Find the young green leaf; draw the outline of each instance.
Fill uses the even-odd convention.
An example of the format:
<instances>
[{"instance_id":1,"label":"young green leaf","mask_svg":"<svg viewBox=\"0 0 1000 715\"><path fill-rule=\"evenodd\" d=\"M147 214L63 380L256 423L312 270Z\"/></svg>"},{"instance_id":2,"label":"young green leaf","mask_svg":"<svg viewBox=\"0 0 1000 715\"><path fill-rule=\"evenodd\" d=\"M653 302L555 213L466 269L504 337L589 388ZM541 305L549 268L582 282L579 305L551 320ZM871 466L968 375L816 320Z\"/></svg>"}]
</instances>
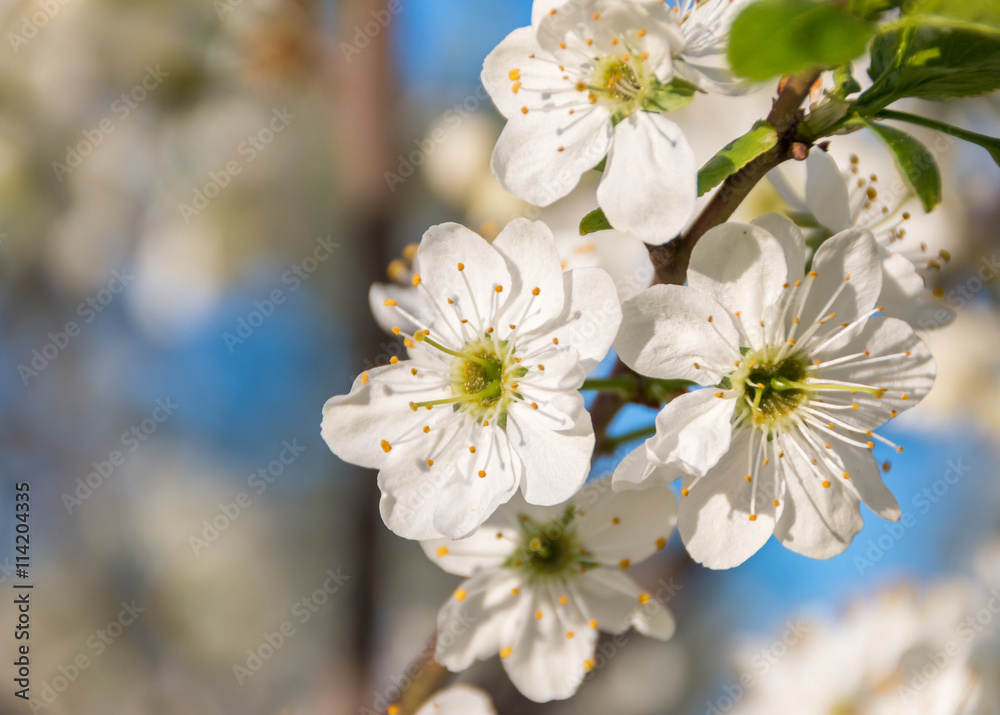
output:
<instances>
[{"instance_id":1,"label":"young green leaf","mask_svg":"<svg viewBox=\"0 0 1000 715\"><path fill-rule=\"evenodd\" d=\"M840 5L824 0L758 0L748 6L732 24L728 52L730 64L736 74L759 82L784 74L790 74L815 66L833 67L845 64L863 54L874 31L874 25L863 18L852 14Z\"/></svg>"},{"instance_id":2,"label":"young green leaf","mask_svg":"<svg viewBox=\"0 0 1000 715\"><path fill-rule=\"evenodd\" d=\"M871 114L904 97L916 97L939 101L982 94L1000 88L1000 35L990 35L967 29L924 27L916 30L897 30L878 36L872 45L872 60L869 72L874 84L858 98L858 111L863 114Z\"/></svg>"},{"instance_id":3,"label":"young green leaf","mask_svg":"<svg viewBox=\"0 0 1000 715\"><path fill-rule=\"evenodd\" d=\"M647 111L665 113L680 108L691 102L697 90L696 86L682 79L676 78L666 85L657 83L652 87L644 99L641 107Z\"/></svg>"},{"instance_id":4,"label":"young green leaf","mask_svg":"<svg viewBox=\"0 0 1000 715\"><path fill-rule=\"evenodd\" d=\"M604 214L603 210L599 208L590 212L581 220L580 227L580 235L583 236L593 233L613 228Z\"/></svg>"},{"instance_id":5,"label":"young green leaf","mask_svg":"<svg viewBox=\"0 0 1000 715\"><path fill-rule=\"evenodd\" d=\"M703 166L698 175L698 196L702 195L742 168L752 160L774 147L777 143L778 137L775 128L766 122L757 122L751 131L733 141L721 150Z\"/></svg>"},{"instance_id":6,"label":"young green leaf","mask_svg":"<svg viewBox=\"0 0 1000 715\"><path fill-rule=\"evenodd\" d=\"M919 198L925 212L930 212L941 200L941 177L937 162L925 146L909 134L885 125L865 122L889 148L900 170Z\"/></svg>"},{"instance_id":7,"label":"young green leaf","mask_svg":"<svg viewBox=\"0 0 1000 715\"><path fill-rule=\"evenodd\" d=\"M880 119L889 119L903 121L938 130L943 133L983 147L988 151L995 162L1000 166L1000 138L996 138L959 128L952 125L922 116L891 110L884 110L877 115Z\"/></svg>"}]
</instances>

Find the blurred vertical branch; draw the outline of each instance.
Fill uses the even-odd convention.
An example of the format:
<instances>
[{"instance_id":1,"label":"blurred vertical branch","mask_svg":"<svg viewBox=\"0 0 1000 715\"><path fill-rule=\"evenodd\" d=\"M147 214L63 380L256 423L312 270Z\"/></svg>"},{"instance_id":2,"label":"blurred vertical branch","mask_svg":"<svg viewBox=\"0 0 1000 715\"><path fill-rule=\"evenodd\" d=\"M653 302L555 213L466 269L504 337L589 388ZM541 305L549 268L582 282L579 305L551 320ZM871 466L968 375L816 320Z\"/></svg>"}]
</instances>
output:
<instances>
[{"instance_id":1,"label":"blurred vertical branch","mask_svg":"<svg viewBox=\"0 0 1000 715\"><path fill-rule=\"evenodd\" d=\"M346 234L352 237L351 254L356 262L352 270L363 285L382 279L388 260L388 245L393 219L391 193L382 175L391 162L396 97L391 46L392 23L356 52L345 53L342 48L353 45L357 30L371 23L373 14L385 10L385 0L343 0L336 3L336 32L330 51L333 55L330 99L339 143L337 147L345 173L340 179L341 193L350 212ZM365 705L374 689L372 673L375 639L375 622L380 554L379 549L383 528L376 508L377 492L370 470L355 470L357 482L354 492L356 523L352 531L358 535L355 561L353 565L355 620L353 647L358 670L355 711ZM355 320L354 335L359 355L376 355L381 335L374 320Z\"/></svg>"}]
</instances>

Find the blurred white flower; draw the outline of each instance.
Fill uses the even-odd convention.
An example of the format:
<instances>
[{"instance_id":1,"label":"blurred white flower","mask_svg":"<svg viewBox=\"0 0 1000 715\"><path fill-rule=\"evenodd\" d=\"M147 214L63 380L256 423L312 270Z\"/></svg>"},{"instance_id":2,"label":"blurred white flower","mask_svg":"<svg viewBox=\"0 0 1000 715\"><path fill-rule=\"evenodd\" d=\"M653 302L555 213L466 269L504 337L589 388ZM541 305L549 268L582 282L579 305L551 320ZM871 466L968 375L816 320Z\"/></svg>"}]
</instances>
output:
<instances>
[{"instance_id":1,"label":"blurred white flower","mask_svg":"<svg viewBox=\"0 0 1000 715\"><path fill-rule=\"evenodd\" d=\"M923 598L913 589L900 587L856 603L837 622L801 624L796 637L780 657L774 644L759 643L741 653L741 671L753 676L744 701L733 712L739 715L829 714L874 715L966 715L996 713L1000 702L986 699L985 686L997 677L997 661L983 663L978 657L985 635L970 618L985 603L976 589L963 582L938 583ZM994 599L996 614L1000 614L1000 599Z\"/></svg>"},{"instance_id":2,"label":"blurred white flower","mask_svg":"<svg viewBox=\"0 0 1000 715\"><path fill-rule=\"evenodd\" d=\"M549 508L531 507L519 498L500 508L472 537L460 541L434 540L421 542L426 555L449 573L467 577L439 613L436 660L455 672L466 668L476 661L499 653L503 667L519 691L536 702L568 698L576 692L586 672L592 668L599 630L618 634L632 627L644 634L665 640L674 633L674 620L667 609L623 572L664 547L675 523L676 496L664 488L614 494L607 477L583 489L570 503Z\"/></svg>"},{"instance_id":3,"label":"blurred white flower","mask_svg":"<svg viewBox=\"0 0 1000 715\"><path fill-rule=\"evenodd\" d=\"M459 684L440 691L433 696L421 706L415 715L496 715L496 711L488 694L478 688L466 685Z\"/></svg>"}]
</instances>

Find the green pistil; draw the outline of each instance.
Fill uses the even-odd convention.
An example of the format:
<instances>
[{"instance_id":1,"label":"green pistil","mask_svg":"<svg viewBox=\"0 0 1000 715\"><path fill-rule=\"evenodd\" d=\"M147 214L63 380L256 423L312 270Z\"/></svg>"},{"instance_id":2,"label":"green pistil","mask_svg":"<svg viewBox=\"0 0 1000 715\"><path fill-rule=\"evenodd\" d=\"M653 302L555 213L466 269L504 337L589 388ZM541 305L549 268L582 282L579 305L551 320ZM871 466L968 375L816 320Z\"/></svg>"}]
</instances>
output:
<instances>
[{"instance_id":1,"label":"green pistil","mask_svg":"<svg viewBox=\"0 0 1000 715\"><path fill-rule=\"evenodd\" d=\"M523 514L520 519L521 547L504 562L504 567L525 573L530 580L562 580L598 565L591 554L582 548L574 529L575 507L570 505L559 518L546 523L540 523Z\"/></svg>"}]
</instances>

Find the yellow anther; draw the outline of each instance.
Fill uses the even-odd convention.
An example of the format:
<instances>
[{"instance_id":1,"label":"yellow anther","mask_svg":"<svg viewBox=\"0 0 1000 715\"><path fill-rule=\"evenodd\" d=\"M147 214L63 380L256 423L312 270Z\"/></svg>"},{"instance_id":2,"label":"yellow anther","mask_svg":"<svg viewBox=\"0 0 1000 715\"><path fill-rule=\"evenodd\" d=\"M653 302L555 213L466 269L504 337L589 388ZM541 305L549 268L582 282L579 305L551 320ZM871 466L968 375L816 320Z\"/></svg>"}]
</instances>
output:
<instances>
[{"instance_id":1,"label":"yellow anther","mask_svg":"<svg viewBox=\"0 0 1000 715\"><path fill-rule=\"evenodd\" d=\"M486 474L485 470L480 470L478 473L479 478L485 478Z\"/></svg>"},{"instance_id":2,"label":"yellow anther","mask_svg":"<svg viewBox=\"0 0 1000 715\"><path fill-rule=\"evenodd\" d=\"M666 545L667 541L665 537L661 537L656 540L655 545L658 550L662 550Z\"/></svg>"},{"instance_id":3,"label":"yellow anther","mask_svg":"<svg viewBox=\"0 0 1000 715\"><path fill-rule=\"evenodd\" d=\"M367 384L369 378L368 377L367 373L362 373L360 379L361 383L363 384Z\"/></svg>"},{"instance_id":4,"label":"yellow anther","mask_svg":"<svg viewBox=\"0 0 1000 715\"><path fill-rule=\"evenodd\" d=\"M507 647L500 650L499 655L500 659L504 659L510 656L512 652L512 648Z\"/></svg>"},{"instance_id":5,"label":"yellow anther","mask_svg":"<svg viewBox=\"0 0 1000 715\"><path fill-rule=\"evenodd\" d=\"M828 488L831 486L831 482L825 480L821 483L824 488Z\"/></svg>"},{"instance_id":6,"label":"yellow anther","mask_svg":"<svg viewBox=\"0 0 1000 715\"><path fill-rule=\"evenodd\" d=\"M599 626L596 620L592 619L591 621L590 619L589 624L588 624L590 628L595 629Z\"/></svg>"},{"instance_id":7,"label":"yellow anther","mask_svg":"<svg viewBox=\"0 0 1000 715\"><path fill-rule=\"evenodd\" d=\"M464 601L467 597L467 592L462 589L458 589L453 593L455 600L460 602Z\"/></svg>"},{"instance_id":8,"label":"yellow anther","mask_svg":"<svg viewBox=\"0 0 1000 715\"><path fill-rule=\"evenodd\" d=\"M394 356L390 356L390 364L394 365L399 363L398 357Z\"/></svg>"},{"instance_id":9,"label":"yellow anther","mask_svg":"<svg viewBox=\"0 0 1000 715\"><path fill-rule=\"evenodd\" d=\"M647 605L650 601L650 595L647 593L643 593L639 596L638 600L641 605Z\"/></svg>"},{"instance_id":10,"label":"yellow anther","mask_svg":"<svg viewBox=\"0 0 1000 715\"><path fill-rule=\"evenodd\" d=\"M689 489L685 488L682 488L681 492L682 496L686 496L685 497L689 495Z\"/></svg>"},{"instance_id":11,"label":"yellow anther","mask_svg":"<svg viewBox=\"0 0 1000 715\"><path fill-rule=\"evenodd\" d=\"M432 467L434 463L434 460L432 459L428 459L427 458L426 463L428 467Z\"/></svg>"},{"instance_id":12,"label":"yellow anther","mask_svg":"<svg viewBox=\"0 0 1000 715\"><path fill-rule=\"evenodd\" d=\"M385 439L381 440L380 445L384 452L386 453L390 452L392 448L389 442Z\"/></svg>"},{"instance_id":13,"label":"yellow anther","mask_svg":"<svg viewBox=\"0 0 1000 715\"><path fill-rule=\"evenodd\" d=\"M446 556L449 552L447 546L439 546L436 551L436 555L440 558Z\"/></svg>"},{"instance_id":14,"label":"yellow anther","mask_svg":"<svg viewBox=\"0 0 1000 715\"><path fill-rule=\"evenodd\" d=\"M465 266L464 263L459 262L457 265L457 269L460 271L464 271Z\"/></svg>"},{"instance_id":15,"label":"yellow anther","mask_svg":"<svg viewBox=\"0 0 1000 715\"><path fill-rule=\"evenodd\" d=\"M386 299L384 302L384 306L390 307L394 307L398 305L396 300L389 298L391 299Z\"/></svg>"},{"instance_id":16,"label":"yellow anther","mask_svg":"<svg viewBox=\"0 0 1000 715\"><path fill-rule=\"evenodd\" d=\"M500 293L504 290L503 289L502 285L497 285L494 290L495 290L496 293Z\"/></svg>"},{"instance_id":17,"label":"yellow anther","mask_svg":"<svg viewBox=\"0 0 1000 715\"><path fill-rule=\"evenodd\" d=\"M626 558L627 559L622 559L619 563L620 568L624 569L628 569L629 568L631 564L630 560Z\"/></svg>"},{"instance_id":18,"label":"yellow anther","mask_svg":"<svg viewBox=\"0 0 1000 715\"><path fill-rule=\"evenodd\" d=\"M574 633L571 631L567 631L566 633L566 637L569 639L571 639L574 637Z\"/></svg>"},{"instance_id":19,"label":"yellow anther","mask_svg":"<svg viewBox=\"0 0 1000 715\"><path fill-rule=\"evenodd\" d=\"M536 611L535 616L536 620L540 620L544 617L542 611Z\"/></svg>"},{"instance_id":20,"label":"yellow anther","mask_svg":"<svg viewBox=\"0 0 1000 715\"><path fill-rule=\"evenodd\" d=\"M752 521L756 521L757 519L757 515L755 514L750 514L749 516L749 520Z\"/></svg>"},{"instance_id":21,"label":"yellow anther","mask_svg":"<svg viewBox=\"0 0 1000 715\"><path fill-rule=\"evenodd\" d=\"M612 518L612 522L615 526L616 525L620 524L620 518L616 516Z\"/></svg>"},{"instance_id":22,"label":"yellow anther","mask_svg":"<svg viewBox=\"0 0 1000 715\"><path fill-rule=\"evenodd\" d=\"M520 79L520 70L517 68L510 70L508 74L510 81L516 81Z\"/></svg>"},{"instance_id":23,"label":"yellow anther","mask_svg":"<svg viewBox=\"0 0 1000 715\"><path fill-rule=\"evenodd\" d=\"M427 425L425 425L422 431L425 433L429 433L430 429L431 428Z\"/></svg>"}]
</instances>

